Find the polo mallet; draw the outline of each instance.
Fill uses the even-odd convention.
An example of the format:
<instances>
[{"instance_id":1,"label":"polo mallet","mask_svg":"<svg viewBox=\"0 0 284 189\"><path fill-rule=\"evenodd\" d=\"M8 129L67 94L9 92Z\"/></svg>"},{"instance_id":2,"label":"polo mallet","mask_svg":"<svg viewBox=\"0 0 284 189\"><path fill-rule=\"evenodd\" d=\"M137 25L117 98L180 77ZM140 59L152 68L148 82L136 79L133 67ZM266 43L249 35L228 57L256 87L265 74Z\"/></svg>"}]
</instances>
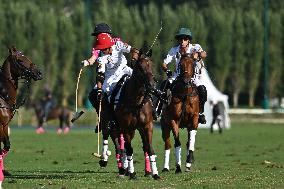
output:
<instances>
[{"instance_id":1,"label":"polo mallet","mask_svg":"<svg viewBox=\"0 0 284 189\"><path fill-rule=\"evenodd\" d=\"M100 140L99 141L100 136L99 138L100 132L99 133L100 129L100 122L101 110L101 106L102 100L100 100L99 104L98 119L98 131L97 135L98 133L97 140L97 144L98 142L97 147L97 153L94 152L93 155L98 158L102 158L101 157L99 150L100 151L99 145L100 146L99 144Z\"/></svg>"},{"instance_id":2,"label":"polo mallet","mask_svg":"<svg viewBox=\"0 0 284 189\"><path fill-rule=\"evenodd\" d=\"M85 111L82 111L78 112L78 90L80 78L83 68L83 66L80 70L77 80L76 89L76 103L75 112L72 119L71 120L72 123L76 121L84 112Z\"/></svg>"}]
</instances>

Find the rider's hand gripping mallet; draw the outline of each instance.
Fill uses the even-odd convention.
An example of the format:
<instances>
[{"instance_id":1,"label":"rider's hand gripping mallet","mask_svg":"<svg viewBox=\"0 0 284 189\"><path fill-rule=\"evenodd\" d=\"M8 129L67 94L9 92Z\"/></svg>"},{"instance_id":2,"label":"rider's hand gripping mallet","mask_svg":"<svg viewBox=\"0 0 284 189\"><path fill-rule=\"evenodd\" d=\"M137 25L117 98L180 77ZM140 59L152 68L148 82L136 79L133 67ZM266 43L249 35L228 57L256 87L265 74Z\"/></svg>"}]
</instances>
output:
<instances>
[{"instance_id":1,"label":"rider's hand gripping mallet","mask_svg":"<svg viewBox=\"0 0 284 189\"><path fill-rule=\"evenodd\" d=\"M84 112L85 111L82 111L78 112L78 90L79 84L81 73L83 69L84 68L81 68L77 79L76 90L76 107L75 111L76 111L74 114L72 119L71 120L72 123L76 121Z\"/></svg>"}]
</instances>

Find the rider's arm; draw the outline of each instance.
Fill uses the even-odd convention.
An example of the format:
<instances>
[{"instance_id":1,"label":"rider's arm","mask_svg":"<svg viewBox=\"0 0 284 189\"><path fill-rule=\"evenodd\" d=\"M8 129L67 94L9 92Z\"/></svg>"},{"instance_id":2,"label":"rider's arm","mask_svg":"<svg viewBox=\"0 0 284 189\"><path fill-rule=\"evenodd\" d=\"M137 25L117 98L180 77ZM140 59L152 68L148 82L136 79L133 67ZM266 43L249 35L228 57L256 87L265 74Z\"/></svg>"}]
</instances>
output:
<instances>
[{"instance_id":1,"label":"rider's arm","mask_svg":"<svg viewBox=\"0 0 284 189\"><path fill-rule=\"evenodd\" d=\"M121 41L116 41L115 45L117 50L122 52L125 53L123 52L130 53L131 49L131 46L126 43L125 43Z\"/></svg>"},{"instance_id":2,"label":"rider's arm","mask_svg":"<svg viewBox=\"0 0 284 189\"><path fill-rule=\"evenodd\" d=\"M93 48L92 51L92 56L88 59L82 61L83 66L85 67L86 66L93 65L96 61L99 56L100 50L97 50Z\"/></svg>"},{"instance_id":3,"label":"rider's arm","mask_svg":"<svg viewBox=\"0 0 284 189\"><path fill-rule=\"evenodd\" d=\"M163 62L162 65L162 69L165 73L166 72L168 71L168 67L167 66L173 59L176 53L175 52L175 48L171 48L166 56L166 57Z\"/></svg>"}]
</instances>

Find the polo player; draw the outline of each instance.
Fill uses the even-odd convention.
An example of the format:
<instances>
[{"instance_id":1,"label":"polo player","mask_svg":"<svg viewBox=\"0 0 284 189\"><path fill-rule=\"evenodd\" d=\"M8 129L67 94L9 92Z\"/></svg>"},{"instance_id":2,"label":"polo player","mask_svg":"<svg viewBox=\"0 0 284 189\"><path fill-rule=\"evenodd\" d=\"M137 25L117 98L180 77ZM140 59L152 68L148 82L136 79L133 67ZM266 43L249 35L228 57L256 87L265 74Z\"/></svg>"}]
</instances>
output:
<instances>
[{"instance_id":1,"label":"polo player","mask_svg":"<svg viewBox=\"0 0 284 189\"><path fill-rule=\"evenodd\" d=\"M179 64L181 56L182 55L187 53L190 54L195 53L197 52L199 56L198 57L195 61L194 66L194 75L192 79L191 80L193 84L197 86L198 93L200 101L200 108L199 123L204 124L206 123L206 120L204 114L203 115L204 109L204 105L207 100L207 92L206 88L200 79L201 75L201 71L202 67L204 67L203 59L207 56L206 53L199 44L193 44L191 43L192 39L192 34L189 28L180 28L176 34L175 37L178 43L178 45L171 48L165 58L162 64L162 69L166 74L168 78L167 80L163 82L162 86L163 90L170 88L170 84L174 81L179 74L180 73ZM173 74L172 71L168 69L168 64L172 62L173 60L175 63L175 70ZM159 103L160 107L158 107L158 113L159 115L163 104Z\"/></svg>"}]
</instances>

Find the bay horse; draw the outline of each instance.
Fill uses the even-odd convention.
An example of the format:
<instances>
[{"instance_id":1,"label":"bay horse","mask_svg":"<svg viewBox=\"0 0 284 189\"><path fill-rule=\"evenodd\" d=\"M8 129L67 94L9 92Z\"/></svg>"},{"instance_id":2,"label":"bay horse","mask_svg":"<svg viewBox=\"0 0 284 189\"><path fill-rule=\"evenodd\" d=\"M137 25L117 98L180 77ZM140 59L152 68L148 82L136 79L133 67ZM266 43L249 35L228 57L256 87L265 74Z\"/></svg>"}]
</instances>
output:
<instances>
[{"instance_id":1,"label":"bay horse","mask_svg":"<svg viewBox=\"0 0 284 189\"><path fill-rule=\"evenodd\" d=\"M63 131L66 135L70 130L72 113L72 110L66 107L60 106L53 106L55 107L51 107L46 118L46 122L51 121L49 120L54 120L58 119L59 121L59 126L57 130L57 134L61 134ZM45 131L43 127L44 120L43 119L44 110L43 109L42 102L40 101L36 101L33 105L37 119L38 124L37 126L36 133L39 134L44 133Z\"/></svg>"},{"instance_id":2,"label":"bay horse","mask_svg":"<svg viewBox=\"0 0 284 189\"><path fill-rule=\"evenodd\" d=\"M0 96L0 126L1 124L0 133L0 142L2 142L4 146L1 150L0 157L1 167L0 176L0 180L2 183L2 170L4 170L4 165L3 161L10 149L10 142L8 132L8 125L14 115L16 109L18 109L24 103L27 96L24 97L24 99L18 99L21 94L17 95L18 81L21 79L25 80L25 86L28 92L29 88L32 79L35 81L43 79L41 72L37 69L36 65L32 63L32 61L21 52L14 47L9 48L9 53L10 53L4 62L1 68L0 75L0 85L2 89Z\"/></svg>"},{"instance_id":3,"label":"bay horse","mask_svg":"<svg viewBox=\"0 0 284 189\"><path fill-rule=\"evenodd\" d=\"M137 60L134 65L133 72L130 78L126 82L123 87L119 99L119 101L115 109L115 117L118 124L123 134L125 142L124 146L127 154L121 154L121 158L123 155L127 157L128 164L128 168L130 179L136 179L136 174L134 170L133 155L133 150L131 142L134 137L136 128L138 130L142 140L143 148L148 154L150 161L152 176L155 180L161 179L158 173L156 162L156 156L152 145L153 123L153 105L151 97L153 86L155 82L153 73L152 64L153 64L150 58L152 52L145 53L140 50Z\"/></svg>"},{"instance_id":4,"label":"bay horse","mask_svg":"<svg viewBox=\"0 0 284 189\"><path fill-rule=\"evenodd\" d=\"M116 154L117 165L119 172L119 176L123 176L128 174L128 162L126 156L124 156L125 152L124 146L125 140L124 142L124 137L121 131L117 122L114 117L114 111L113 107L114 103L117 99L115 99L120 90L124 82L128 79L129 75L124 75L116 85L112 93L110 103L107 96L108 95L103 95L101 103L101 107L102 107L100 115L100 129L102 132L103 139L101 161L100 159L99 163L101 167L106 167L108 163L109 154L108 153L108 139L110 136L115 146ZM151 175L151 168L148 153L143 144L145 167L145 177ZM89 99L93 106L96 110L99 116L99 102L96 98L96 93L98 92L94 88L89 95ZM139 54L139 49L133 48L130 53L132 58L131 63L135 63L138 58ZM96 133L98 131L96 127ZM92 153L95 154L97 153Z\"/></svg>"},{"instance_id":5,"label":"bay horse","mask_svg":"<svg viewBox=\"0 0 284 189\"><path fill-rule=\"evenodd\" d=\"M172 131L174 137L175 145L174 143L175 148L176 168L175 173L181 173L181 143L179 137L179 128L186 128L188 133L187 150L186 167L185 171L189 172L194 159L193 154L195 142L195 137L197 130L198 126L199 110L199 99L197 91L197 87L191 82L194 72L194 63L196 59L197 53L192 54L182 54L179 65L180 67L180 74L173 83L171 89L172 95L170 103L163 109L160 122L161 122L162 136L165 143L165 154L164 167L163 172L169 171L169 160L171 144L170 137L170 132Z\"/></svg>"}]
</instances>

